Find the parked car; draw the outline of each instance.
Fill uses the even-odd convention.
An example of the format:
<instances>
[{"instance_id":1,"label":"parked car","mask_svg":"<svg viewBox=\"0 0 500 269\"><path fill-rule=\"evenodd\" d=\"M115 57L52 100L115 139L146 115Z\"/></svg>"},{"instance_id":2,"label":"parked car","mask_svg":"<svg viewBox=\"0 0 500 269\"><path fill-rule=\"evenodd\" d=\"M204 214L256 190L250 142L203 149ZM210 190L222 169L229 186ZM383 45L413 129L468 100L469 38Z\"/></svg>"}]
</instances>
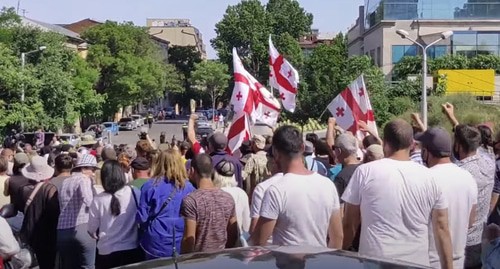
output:
<instances>
[{"instance_id":1,"label":"parked car","mask_svg":"<svg viewBox=\"0 0 500 269\"><path fill-rule=\"evenodd\" d=\"M212 128L212 123L209 121L208 121L207 117L199 115L198 119L195 124L196 129L205 128Z\"/></svg>"},{"instance_id":2,"label":"parked car","mask_svg":"<svg viewBox=\"0 0 500 269\"><path fill-rule=\"evenodd\" d=\"M172 107L166 107L165 110L165 118L175 119L176 117L175 109Z\"/></svg>"},{"instance_id":3,"label":"parked car","mask_svg":"<svg viewBox=\"0 0 500 269\"><path fill-rule=\"evenodd\" d=\"M78 134L70 133L64 133L59 135L58 134L59 139L62 144L68 144L73 146L74 147L75 147L80 143L81 139L79 135Z\"/></svg>"},{"instance_id":4,"label":"parked car","mask_svg":"<svg viewBox=\"0 0 500 269\"><path fill-rule=\"evenodd\" d=\"M123 118L121 119L120 120L118 124L120 130L133 130L137 128L137 123L131 118Z\"/></svg>"},{"instance_id":5,"label":"parked car","mask_svg":"<svg viewBox=\"0 0 500 269\"><path fill-rule=\"evenodd\" d=\"M133 114L135 115L131 115L131 118L136 122L136 126L139 127L143 126L145 123L145 118L142 116L138 114Z\"/></svg>"},{"instance_id":6,"label":"parked car","mask_svg":"<svg viewBox=\"0 0 500 269\"><path fill-rule=\"evenodd\" d=\"M103 122L105 123L101 123L105 126L105 129L113 135L119 135L119 127L117 123L115 122Z\"/></svg>"},{"instance_id":7,"label":"parked car","mask_svg":"<svg viewBox=\"0 0 500 269\"><path fill-rule=\"evenodd\" d=\"M108 130L106 128L103 124L91 124L86 130L83 135L90 135L94 137L95 138L99 138L107 135ZM99 132L97 129L98 125L99 127Z\"/></svg>"},{"instance_id":8,"label":"parked car","mask_svg":"<svg viewBox=\"0 0 500 269\"><path fill-rule=\"evenodd\" d=\"M346 251L323 248L319 248L300 246L291 246L285 247L270 246L268 247L250 247L230 249L218 252L206 253L197 253L182 255L176 258L167 258L148 261L122 267L128 269L157 268L168 269L181 268L185 269L230 268L276 269L295 268L304 269L328 269L332 268L353 269L375 268L380 269L413 269L426 268L418 265L390 259L385 259L378 257L370 257L362 256L356 253Z\"/></svg>"}]
</instances>

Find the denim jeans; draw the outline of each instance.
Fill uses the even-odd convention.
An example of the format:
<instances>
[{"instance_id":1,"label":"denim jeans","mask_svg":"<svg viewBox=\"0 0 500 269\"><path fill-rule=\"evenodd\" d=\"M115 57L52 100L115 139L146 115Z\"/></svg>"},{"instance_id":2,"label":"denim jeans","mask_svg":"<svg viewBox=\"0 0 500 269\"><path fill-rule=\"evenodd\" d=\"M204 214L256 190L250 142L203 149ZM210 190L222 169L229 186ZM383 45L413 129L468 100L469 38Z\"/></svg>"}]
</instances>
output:
<instances>
[{"instance_id":1,"label":"denim jeans","mask_svg":"<svg viewBox=\"0 0 500 269\"><path fill-rule=\"evenodd\" d=\"M57 230L57 248L59 259L59 268L64 269L76 269L80 268L85 269L95 269L96 247L96 240L90 237L88 233L88 224L82 224L75 227L76 228Z\"/></svg>"}]
</instances>

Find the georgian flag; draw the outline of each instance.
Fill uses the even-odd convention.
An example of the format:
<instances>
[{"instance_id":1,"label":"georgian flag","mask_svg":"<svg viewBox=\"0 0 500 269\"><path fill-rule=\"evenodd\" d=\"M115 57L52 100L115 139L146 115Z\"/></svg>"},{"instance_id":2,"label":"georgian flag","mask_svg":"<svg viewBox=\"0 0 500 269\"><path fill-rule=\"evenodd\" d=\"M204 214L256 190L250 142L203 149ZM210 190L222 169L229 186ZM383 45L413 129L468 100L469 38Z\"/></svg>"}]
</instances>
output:
<instances>
[{"instance_id":1,"label":"georgian flag","mask_svg":"<svg viewBox=\"0 0 500 269\"><path fill-rule=\"evenodd\" d=\"M247 113L242 112L235 114L234 119L230 127L227 135L228 139L227 151L231 154L234 154L236 150L238 150L243 142L249 140L251 135L250 130L249 121Z\"/></svg>"},{"instance_id":2,"label":"georgian flag","mask_svg":"<svg viewBox=\"0 0 500 269\"><path fill-rule=\"evenodd\" d=\"M256 86L253 86L255 80L245 69L237 53L236 48L233 48L233 58L234 80L235 83L234 86L230 103L233 107L235 115L242 113L247 113L252 123L256 121L257 115L256 106L254 98L253 89Z\"/></svg>"},{"instance_id":3,"label":"georgian flag","mask_svg":"<svg viewBox=\"0 0 500 269\"><path fill-rule=\"evenodd\" d=\"M296 69L285 59L283 57L274 46L270 35L269 40L270 68L270 74L269 83L272 88L278 89L280 98L284 108L288 111L294 113L296 106L296 96L298 91L299 79L299 75Z\"/></svg>"},{"instance_id":4,"label":"georgian flag","mask_svg":"<svg viewBox=\"0 0 500 269\"><path fill-rule=\"evenodd\" d=\"M358 121L362 121L366 122L368 126L377 132L377 129L373 111L366 88L363 77L362 75L354 81L344 90L337 96L336 96L328 106L328 109L332 115L336 118L338 125L342 128L351 132L360 139L364 138L365 135L359 130Z\"/></svg>"}]
</instances>

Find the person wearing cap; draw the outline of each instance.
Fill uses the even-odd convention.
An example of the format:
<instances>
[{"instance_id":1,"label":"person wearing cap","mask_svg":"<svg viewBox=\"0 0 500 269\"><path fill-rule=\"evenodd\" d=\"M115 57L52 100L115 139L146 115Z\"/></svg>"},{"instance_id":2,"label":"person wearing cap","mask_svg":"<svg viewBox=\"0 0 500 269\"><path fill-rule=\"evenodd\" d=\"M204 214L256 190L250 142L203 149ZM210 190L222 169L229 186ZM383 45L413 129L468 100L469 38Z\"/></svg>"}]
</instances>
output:
<instances>
[{"instance_id":1,"label":"person wearing cap","mask_svg":"<svg viewBox=\"0 0 500 269\"><path fill-rule=\"evenodd\" d=\"M296 245L304 245L320 247L340 248L342 243L342 223L339 199L335 186L331 180L307 169L303 164L304 145L303 134L295 127L285 125L277 129L274 134L272 146L274 159L285 175L269 186L263 198L258 221L252 237L255 244L265 246L272 234L273 244L285 246Z\"/></svg>"},{"instance_id":2,"label":"person wearing cap","mask_svg":"<svg viewBox=\"0 0 500 269\"><path fill-rule=\"evenodd\" d=\"M238 239L238 229L235 210L235 203L232 196L228 193L214 186L212 179L214 168L211 158L208 154L198 154L192 161L189 173L189 179L199 188L183 198L181 209L181 214L184 219L185 225L183 239L181 245L182 249L181 253L204 252L222 250L226 247L234 247Z\"/></svg>"},{"instance_id":3,"label":"person wearing cap","mask_svg":"<svg viewBox=\"0 0 500 269\"><path fill-rule=\"evenodd\" d=\"M412 125L401 119L395 119L384 126L383 147L386 158L361 165L355 170L341 198L345 203L345 211L343 221L344 230L343 249L351 249L360 224L361 230L359 249L359 254L374 257L393 258L426 267L430 267L429 248L429 240L430 232L434 234L441 264L441 268L453 268L453 262L451 238L448 226L448 209L449 205L445 196L440 189L431 170L410 160L410 151L414 138Z\"/></svg>"},{"instance_id":4,"label":"person wearing cap","mask_svg":"<svg viewBox=\"0 0 500 269\"><path fill-rule=\"evenodd\" d=\"M424 162L430 169L435 179L438 186L448 201L449 205L448 210L448 222L450 226L450 232L453 239L453 268L464 268L464 258L468 229L474 224L477 204L477 185L470 173L451 162L452 150L452 140L450 135L444 128L438 127L433 127L416 136L416 140L420 141L422 148L422 158ZM431 267L436 268L440 267L439 257L435 245L432 233L429 245L430 249L429 252Z\"/></svg>"},{"instance_id":5,"label":"person wearing cap","mask_svg":"<svg viewBox=\"0 0 500 269\"><path fill-rule=\"evenodd\" d=\"M308 140L304 141L304 161L306 166L308 170L315 172L323 176L328 176L328 171L324 164L321 162L315 159L315 157L314 150L315 152L314 144Z\"/></svg>"},{"instance_id":6,"label":"person wearing cap","mask_svg":"<svg viewBox=\"0 0 500 269\"><path fill-rule=\"evenodd\" d=\"M230 162L224 160L217 164L214 170L213 180L214 186L220 188L224 191L230 194L233 198L235 203L235 207L236 217L239 228L240 234L248 234L250 227L250 219L249 198L245 191L238 187L237 188L237 183L234 175L235 171L235 166Z\"/></svg>"},{"instance_id":7,"label":"person wearing cap","mask_svg":"<svg viewBox=\"0 0 500 269\"><path fill-rule=\"evenodd\" d=\"M131 185L135 187L140 190L145 183L150 179L150 166L149 162L146 158L142 157L137 157L137 158L133 160L130 166L132 171L133 181L129 183Z\"/></svg>"},{"instance_id":8,"label":"person wearing cap","mask_svg":"<svg viewBox=\"0 0 500 269\"><path fill-rule=\"evenodd\" d=\"M208 151L212 159L213 167L223 160L231 161L235 167L235 177L238 183L238 187L243 188L243 168L241 162L236 157L232 156L226 152L228 141L227 137L222 133L215 133L209 137L208 142Z\"/></svg>"},{"instance_id":9,"label":"person wearing cap","mask_svg":"<svg viewBox=\"0 0 500 269\"><path fill-rule=\"evenodd\" d=\"M33 249L39 264L39 268L54 268L56 255L56 231L60 209L59 208L58 195L57 188L48 180L54 176L54 168L48 165L46 158L39 156L33 156L28 164L20 170L25 179L20 178L10 184L18 186L17 192L20 196L13 200L16 209L24 213L23 223L20 232L24 242L28 244Z\"/></svg>"},{"instance_id":10,"label":"person wearing cap","mask_svg":"<svg viewBox=\"0 0 500 269\"><path fill-rule=\"evenodd\" d=\"M268 169L268 161L267 154L265 150L266 141L264 137L260 135L254 135L251 141L251 145L253 153L247 161L244 167L243 172L243 179L245 183L245 189L248 195L251 196L256 185L270 177L272 175Z\"/></svg>"},{"instance_id":11,"label":"person wearing cap","mask_svg":"<svg viewBox=\"0 0 500 269\"><path fill-rule=\"evenodd\" d=\"M57 248L60 258L60 268L94 268L96 251L96 240L88 234L89 209L93 199L93 181L95 177L95 172L98 168L96 159L93 155L87 154L81 154L77 159L76 165L73 167L71 176L64 180L59 194L60 212L57 230Z\"/></svg>"}]
</instances>

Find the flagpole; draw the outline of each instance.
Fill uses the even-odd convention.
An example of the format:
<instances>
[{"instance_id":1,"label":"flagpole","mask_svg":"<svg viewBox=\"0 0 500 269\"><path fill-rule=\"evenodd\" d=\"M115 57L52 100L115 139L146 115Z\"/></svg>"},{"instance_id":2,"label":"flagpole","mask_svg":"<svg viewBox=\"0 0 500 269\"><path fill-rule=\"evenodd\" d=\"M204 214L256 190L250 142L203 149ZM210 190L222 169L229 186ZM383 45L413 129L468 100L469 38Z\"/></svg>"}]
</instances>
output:
<instances>
[{"instance_id":1,"label":"flagpole","mask_svg":"<svg viewBox=\"0 0 500 269\"><path fill-rule=\"evenodd\" d=\"M323 112L321 114L318 119L319 120L321 121L322 116L325 114L328 109L328 108L329 107L325 108Z\"/></svg>"}]
</instances>

